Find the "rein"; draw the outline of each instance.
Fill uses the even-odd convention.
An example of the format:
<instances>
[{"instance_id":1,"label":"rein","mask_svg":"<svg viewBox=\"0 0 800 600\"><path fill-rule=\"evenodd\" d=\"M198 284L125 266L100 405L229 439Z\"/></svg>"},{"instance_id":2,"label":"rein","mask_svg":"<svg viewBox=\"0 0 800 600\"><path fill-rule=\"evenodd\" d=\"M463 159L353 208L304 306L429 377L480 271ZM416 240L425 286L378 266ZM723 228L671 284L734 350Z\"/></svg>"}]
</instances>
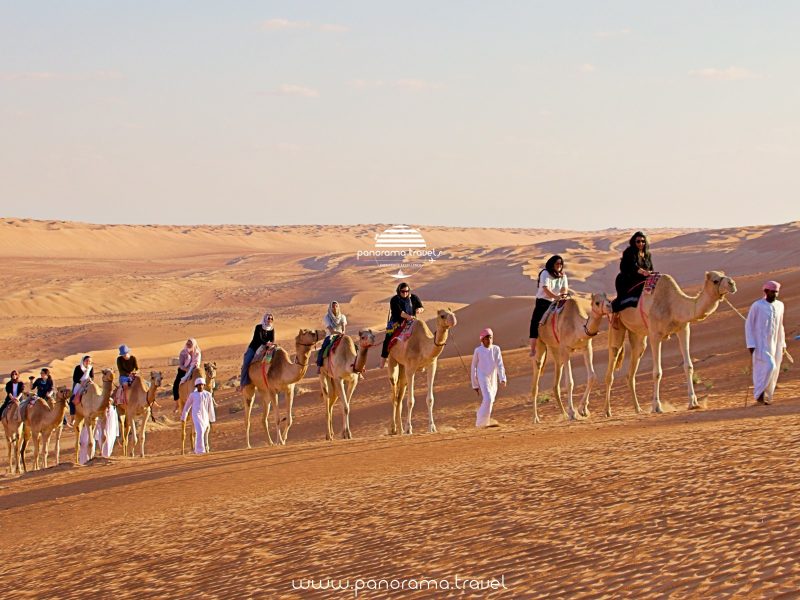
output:
<instances>
[{"instance_id":1,"label":"rein","mask_svg":"<svg viewBox=\"0 0 800 600\"><path fill-rule=\"evenodd\" d=\"M600 331L598 326L598 330L594 333L590 333L588 330L588 325L591 317L587 317L586 321L583 326L585 334L589 337L594 337L598 335ZM594 310L594 306L592 306L591 311L593 315L598 316L602 319L602 312L599 313Z\"/></svg>"}]
</instances>

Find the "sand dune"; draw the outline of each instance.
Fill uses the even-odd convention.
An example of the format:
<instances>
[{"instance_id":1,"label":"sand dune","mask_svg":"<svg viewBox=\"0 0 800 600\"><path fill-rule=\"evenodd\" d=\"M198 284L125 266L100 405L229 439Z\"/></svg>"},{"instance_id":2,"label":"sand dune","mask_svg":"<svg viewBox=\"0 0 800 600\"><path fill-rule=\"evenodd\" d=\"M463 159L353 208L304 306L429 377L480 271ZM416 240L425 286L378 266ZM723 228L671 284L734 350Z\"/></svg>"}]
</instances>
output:
<instances>
[{"instance_id":1,"label":"sand dune","mask_svg":"<svg viewBox=\"0 0 800 600\"><path fill-rule=\"evenodd\" d=\"M33 373L46 364L63 385L82 354L91 352L98 367L112 366L119 343L132 345L144 369L164 372L157 423L148 434L148 459L114 457L82 467L72 465L72 433L64 432L60 467L0 479L1 542L11 557L4 571L23 597L76 597L94 589L122 597L173 596L347 597L348 593L292 590L292 579L503 578L508 589L483 594L488 597L792 597L800 583L798 523L793 495L798 488L796 431L800 421L799 368L786 365L773 407L755 406L748 396L749 364L740 318L727 304L692 330L692 350L703 411L687 411L685 382L676 340L664 343L662 395L667 415L634 414L623 377L617 378L612 395L613 419L602 418L603 384L591 394L591 419L568 423L552 400L550 365L542 382L541 425L531 425L530 366L526 348L537 273L550 253L563 254L575 293L612 292L619 256L631 232L420 228L428 244L443 249L448 258L427 265L409 280L433 318L438 307L451 307L459 318L437 372L435 415L440 434L428 435L424 382L418 383L413 437L387 437L390 408L385 373L377 370L378 348L371 350L367 375L356 391L350 421L356 441L324 442L325 418L313 369L299 385L288 446L266 449L260 409L255 410L252 451L244 450L243 418L234 387L241 357L255 323L267 308L277 315L278 340L289 348L299 327L319 328L327 302L340 300L351 327L382 329L396 280L355 254L386 226L213 227L112 226L1 219L0 246L9 291L0 298L0 375L15 367ZM790 349L800 359L794 337L800 333L800 222L779 225L706 230L650 231L656 269L672 274L689 294L697 292L707 269L723 269L736 278L739 292L729 300L745 313L766 277L782 280ZM188 336L199 338L206 358L219 364L218 421L213 430L210 457L178 456L179 426L171 412L172 360ZM473 429L477 402L466 372L481 327L492 326L511 378L498 397L495 414L504 426L491 432ZM649 407L652 365L647 351L637 380L641 403ZM604 328L594 342L596 370L605 373L607 334ZM54 557L80 560L82 568L53 578ZM586 381L581 360L574 364L577 395ZM389 597L388 593L364 590L359 597ZM341 431L341 412L336 406L334 430ZM195 561L180 560L202 549Z\"/></svg>"}]
</instances>

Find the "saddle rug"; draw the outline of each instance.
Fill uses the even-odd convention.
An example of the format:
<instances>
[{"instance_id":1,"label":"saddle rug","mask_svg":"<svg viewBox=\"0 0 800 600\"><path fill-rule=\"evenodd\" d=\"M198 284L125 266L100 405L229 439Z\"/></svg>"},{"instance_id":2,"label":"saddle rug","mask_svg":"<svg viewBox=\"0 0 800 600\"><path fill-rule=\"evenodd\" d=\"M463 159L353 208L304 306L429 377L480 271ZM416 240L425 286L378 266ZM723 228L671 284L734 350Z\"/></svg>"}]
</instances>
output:
<instances>
[{"instance_id":1,"label":"saddle rug","mask_svg":"<svg viewBox=\"0 0 800 600\"><path fill-rule=\"evenodd\" d=\"M552 315L556 315L562 312L568 298L560 298L552 303L547 309L541 319L539 324L544 325L550 317Z\"/></svg>"},{"instance_id":2,"label":"saddle rug","mask_svg":"<svg viewBox=\"0 0 800 600\"><path fill-rule=\"evenodd\" d=\"M661 272L655 272L650 275L646 279L644 284L643 293L648 294L652 293L661 276Z\"/></svg>"},{"instance_id":3,"label":"saddle rug","mask_svg":"<svg viewBox=\"0 0 800 600\"><path fill-rule=\"evenodd\" d=\"M323 352L323 360L335 351L341 343L344 338L343 334L335 334L331 337L331 341L328 345Z\"/></svg>"},{"instance_id":4,"label":"saddle rug","mask_svg":"<svg viewBox=\"0 0 800 600\"><path fill-rule=\"evenodd\" d=\"M393 332L387 347L390 350L399 341L404 341L410 338L416 319L410 319L405 322L403 326L398 328Z\"/></svg>"},{"instance_id":5,"label":"saddle rug","mask_svg":"<svg viewBox=\"0 0 800 600\"><path fill-rule=\"evenodd\" d=\"M278 346L272 343L268 343L259 347L254 356L252 362L258 362L263 360L268 363L272 360L274 353Z\"/></svg>"}]
</instances>

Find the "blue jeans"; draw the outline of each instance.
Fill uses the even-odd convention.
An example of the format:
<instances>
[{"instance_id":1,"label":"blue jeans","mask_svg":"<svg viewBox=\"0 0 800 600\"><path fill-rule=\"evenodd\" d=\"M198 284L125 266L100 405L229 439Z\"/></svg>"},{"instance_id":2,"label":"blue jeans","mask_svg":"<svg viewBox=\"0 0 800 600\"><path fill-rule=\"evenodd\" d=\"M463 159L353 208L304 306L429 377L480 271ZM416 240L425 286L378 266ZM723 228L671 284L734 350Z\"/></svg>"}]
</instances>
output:
<instances>
[{"instance_id":1,"label":"blue jeans","mask_svg":"<svg viewBox=\"0 0 800 600\"><path fill-rule=\"evenodd\" d=\"M249 347L244 354L242 367L240 377L240 385L243 387L250 383L248 372L248 368L254 357L256 352L257 351Z\"/></svg>"}]
</instances>

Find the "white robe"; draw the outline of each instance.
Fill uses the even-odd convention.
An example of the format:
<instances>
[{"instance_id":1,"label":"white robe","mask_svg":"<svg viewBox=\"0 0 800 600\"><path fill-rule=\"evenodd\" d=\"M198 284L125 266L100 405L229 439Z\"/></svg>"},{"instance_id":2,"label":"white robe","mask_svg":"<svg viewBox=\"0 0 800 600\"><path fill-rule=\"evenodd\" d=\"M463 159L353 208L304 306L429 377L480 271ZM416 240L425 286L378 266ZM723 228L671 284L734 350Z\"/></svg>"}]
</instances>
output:
<instances>
[{"instance_id":1,"label":"white robe","mask_svg":"<svg viewBox=\"0 0 800 600\"><path fill-rule=\"evenodd\" d=\"M782 361L783 350L786 346L784 324L783 326L784 304L778 299L771 303L762 298L751 305L745 325L746 342L747 348L753 348L752 361L754 395L756 399L763 393L765 402L771 402L779 374Z\"/></svg>"},{"instance_id":2,"label":"white robe","mask_svg":"<svg viewBox=\"0 0 800 600\"><path fill-rule=\"evenodd\" d=\"M106 411L104 415L98 419L95 429L96 450L105 458L111 457L119 431L117 410L112 403ZM88 426L84 426L81 431L79 457L79 464L86 464L89 459L89 439Z\"/></svg>"},{"instance_id":3,"label":"white robe","mask_svg":"<svg viewBox=\"0 0 800 600\"><path fill-rule=\"evenodd\" d=\"M470 372L471 376L473 389L479 389L482 396L482 402L477 412L476 427L484 427L490 425L492 408L497 393L498 381L506 383L506 375L499 346L491 345L487 348L482 344L475 349Z\"/></svg>"},{"instance_id":4,"label":"white robe","mask_svg":"<svg viewBox=\"0 0 800 600\"><path fill-rule=\"evenodd\" d=\"M195 454L201 454L206 452L205 439L205 432L216 419L213 398L211 393L207 391L200 392L194 391L189 395L182 412L182 420L185 420L190 409L195 431Z\"/></svg>"}]
</instances>

